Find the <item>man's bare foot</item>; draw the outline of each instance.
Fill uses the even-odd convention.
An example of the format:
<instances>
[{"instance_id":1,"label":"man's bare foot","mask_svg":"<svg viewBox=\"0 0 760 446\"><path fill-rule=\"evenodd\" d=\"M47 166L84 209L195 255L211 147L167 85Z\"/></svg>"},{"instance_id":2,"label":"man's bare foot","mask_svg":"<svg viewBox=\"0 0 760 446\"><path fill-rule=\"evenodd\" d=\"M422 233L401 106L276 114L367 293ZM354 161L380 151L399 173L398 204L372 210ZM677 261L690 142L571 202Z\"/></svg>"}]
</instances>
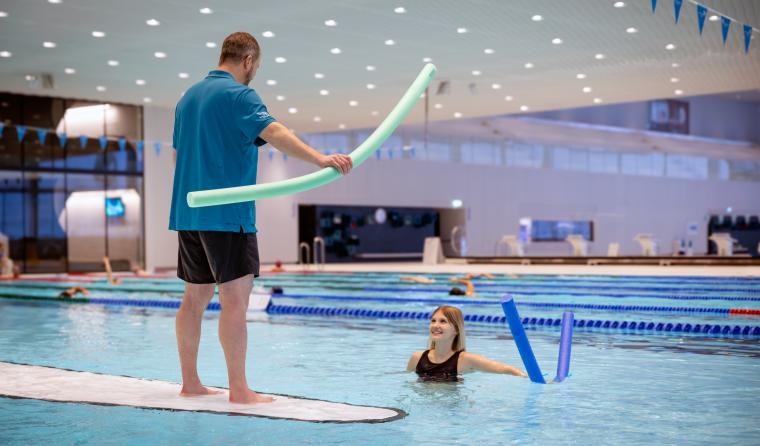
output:
<instances>
[{"instance_id":1,"label":"man's bare foot","mask_svg":"<svg viewBox=\"0 0 760 446\"><path fill-rule=\"evenodd\" d=\"M237 392L233 393L231 390L229 401L233 403L244 404L271 403L274 399L268 396L264 396L253 391L247 388L246 391L241 393Z\"/></svg>"},{"instance_id":2,"label":"man's bare foot","mask_svg":"<svg viewBox=\"0 0 760 446\"><path fill-rule=\"evenodd\" d=\"M188 385L183 385L182 390L181 388L180 396L187 397L222 394L224 392L220 390L215 390L199 385L192 386Z\"/></svg>"}]
</instances>

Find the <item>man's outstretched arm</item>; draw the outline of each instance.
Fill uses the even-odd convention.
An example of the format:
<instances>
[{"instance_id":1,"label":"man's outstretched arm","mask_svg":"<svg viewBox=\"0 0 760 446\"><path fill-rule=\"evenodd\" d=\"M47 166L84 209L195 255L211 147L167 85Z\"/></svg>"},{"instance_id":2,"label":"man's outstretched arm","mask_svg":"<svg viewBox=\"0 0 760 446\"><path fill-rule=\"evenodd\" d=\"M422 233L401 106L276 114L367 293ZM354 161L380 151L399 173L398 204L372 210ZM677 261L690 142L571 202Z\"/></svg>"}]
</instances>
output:
<instances>
[{"instance_id":1,"label":"man's outstretched arm","mask_svg":"<svg viewBox=\"0 0 760 446\"><path fill-rule=\"evenodd\" d=\"M321 167L334 167L343 175L348 174L352 167L352 161L350 157L346 155L338 154L326 156L322 154L302 141L286 127L278 122L273 122L266 126L259 136L277 149L286 154Z\"/></svg>"}]
</instances>

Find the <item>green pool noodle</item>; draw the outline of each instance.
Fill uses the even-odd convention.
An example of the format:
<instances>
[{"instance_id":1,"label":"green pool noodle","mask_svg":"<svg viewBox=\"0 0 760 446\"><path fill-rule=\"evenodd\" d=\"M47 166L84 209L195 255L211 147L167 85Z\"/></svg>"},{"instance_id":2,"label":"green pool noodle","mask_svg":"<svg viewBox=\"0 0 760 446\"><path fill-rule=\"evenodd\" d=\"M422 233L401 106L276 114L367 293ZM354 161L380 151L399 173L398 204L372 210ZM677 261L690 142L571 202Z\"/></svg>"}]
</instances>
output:
<instances>
[{"instance_id":1,"label":"green pool noodle","mask_svg":"<svg viewBox=\"0 0 760 446\"><path fill-rule=\"evenodd\" d=\"M187 204L192 208L237 203L292 194L315 188L336 180L342 175L334 167L327 167L315 172L295 178L269 183L191 192L187 193ZM436 73L436 67L432 64L426 64L417 77L393 109L383 121L365 141L350 153L354 168L359 166L376 151L395 130L404 119L420 98Z\"/></svg>"}]
</instances>

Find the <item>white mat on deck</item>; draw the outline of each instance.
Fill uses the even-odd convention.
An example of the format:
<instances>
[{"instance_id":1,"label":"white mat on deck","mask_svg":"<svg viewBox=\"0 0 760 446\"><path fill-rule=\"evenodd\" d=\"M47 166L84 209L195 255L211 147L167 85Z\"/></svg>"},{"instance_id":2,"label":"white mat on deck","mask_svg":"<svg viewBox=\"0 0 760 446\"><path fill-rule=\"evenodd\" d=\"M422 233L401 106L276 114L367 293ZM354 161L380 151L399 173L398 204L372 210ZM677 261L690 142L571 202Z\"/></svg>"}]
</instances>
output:
<instances>
[{"instance_id":1,"label":"white mat on deck","mask_svg":"<svg viewBox=\"0 0 760 446\"><path fill-rule=\"evenodd\" d=\"M179 396L180 384L136 378L66 370L49 367L0 362L0 396L62 402L125 406L154 409L206 412L314 422L383 422L403 418L407 413L396 409L354 405L282 395L272 395L275 399L272 403L247 405L229 403L226 388L222 394L190 398Z\"/></svg>"}]
</instances>

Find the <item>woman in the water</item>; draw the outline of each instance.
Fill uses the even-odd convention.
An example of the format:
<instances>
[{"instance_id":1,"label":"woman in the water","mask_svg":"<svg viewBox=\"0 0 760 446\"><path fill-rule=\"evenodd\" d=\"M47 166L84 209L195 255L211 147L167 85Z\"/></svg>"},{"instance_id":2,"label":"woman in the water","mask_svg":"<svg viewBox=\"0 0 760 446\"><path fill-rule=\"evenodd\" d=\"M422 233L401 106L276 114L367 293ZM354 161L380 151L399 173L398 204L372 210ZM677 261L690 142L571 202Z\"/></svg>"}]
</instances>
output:
<instances>
[{"instance_id":1,"label":"woman in the water","mask_svg":"<svg viewBox=\"0 0 760 446\"><path fill-rule=\"evenodd\" d=\"M465 342L464 319L461 312L458 308L444 305L437 308L433 313L430 321L429 330L430 334L428 350L413 353L408 363L407 371L415 371L423 380L446 381L457 381L457 374L475 371L508 374L523 377L528 377L525 372L517 368L487 358L483 356L465 351Z\"/></svg>"}]
</instances>

